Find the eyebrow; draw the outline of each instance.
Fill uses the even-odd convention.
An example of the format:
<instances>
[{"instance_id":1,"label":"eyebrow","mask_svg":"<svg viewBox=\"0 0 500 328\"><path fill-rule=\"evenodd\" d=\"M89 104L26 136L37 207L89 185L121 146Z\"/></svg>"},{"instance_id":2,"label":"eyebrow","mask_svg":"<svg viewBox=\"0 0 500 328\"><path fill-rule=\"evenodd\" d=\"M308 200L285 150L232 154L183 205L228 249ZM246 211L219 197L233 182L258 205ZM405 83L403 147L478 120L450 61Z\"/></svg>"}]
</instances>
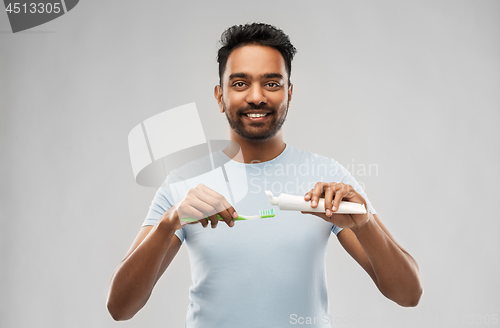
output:
<instances>
[{"instance_id":1,"label":"eyebrow","mask_svg":"<svg viewBox=\"0 0 500 328\"><path fill-rule=\"evenodd\" d=\"M268 73L260 75L260 79L264 79L275 78L283 79L283 75L278 73ZM250 75L249 75L246 73L234 73L229 76L229 80L236 79L234 78L239 78L250 79Z\"/></svg>"}]
</instances>

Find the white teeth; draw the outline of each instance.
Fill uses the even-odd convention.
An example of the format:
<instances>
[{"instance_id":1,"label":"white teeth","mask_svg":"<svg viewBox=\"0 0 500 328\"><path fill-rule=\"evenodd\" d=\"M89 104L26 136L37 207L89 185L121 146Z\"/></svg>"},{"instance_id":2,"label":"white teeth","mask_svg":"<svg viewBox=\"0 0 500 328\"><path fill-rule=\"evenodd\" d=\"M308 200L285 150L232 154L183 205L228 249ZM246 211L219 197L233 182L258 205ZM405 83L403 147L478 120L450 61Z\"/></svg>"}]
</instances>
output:
<instances>
[{"instance_id":1,"label":"white teeth","mask_svg":"<svg viewBox=\"0 0 500 328\"><path fill-rule=\"evenodd\" d=\"M249 117L256 118L260 117L263 117L267 115L268 114L245 114Z\"/></svg>"}]
</instances>

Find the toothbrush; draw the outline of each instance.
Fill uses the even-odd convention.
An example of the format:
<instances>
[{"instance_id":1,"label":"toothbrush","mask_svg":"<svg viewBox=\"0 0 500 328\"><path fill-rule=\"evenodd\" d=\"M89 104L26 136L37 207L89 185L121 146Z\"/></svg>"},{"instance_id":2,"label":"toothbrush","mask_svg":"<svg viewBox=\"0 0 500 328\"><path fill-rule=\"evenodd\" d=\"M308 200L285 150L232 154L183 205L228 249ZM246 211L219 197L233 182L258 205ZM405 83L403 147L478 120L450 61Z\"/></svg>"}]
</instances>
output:
<instances>
[{"instance_id":1,"label":"toothbrush","mask_svg":"<svg viewBox=\"0 0 500 328\"><path fill-rule=\"evenodd\" d=\"M245 220L251 220L265 218L270 218L275 216L274 209L270 209L268 210L261 210L259 215L248 216L246 215L239 215L236 219L235 217L234 221ZM180 219L183 221L192 222L198 222L199 220L192 218L188 217ZM221 216L217 214L219 221L224 221L224 220Z\"/></svg>"},{"instance_id":2,"label":"toothbrush","mask_svg":"<svg viewBox=\"0 0 500 328\"><path fill-rule=\"evenodd\" d=\"M271 191L266 190L265 192L270 199L270 204L278 206L282 210L302 211L313 212L325 212L325 202L324 198L319 199L318 205L316 208L312 208L309 201L305 201L302 196L296 196L282 193L279 197L275 197ZM366 209L363 204L355 203L353 202L341 201L338 210L334 213L341 214L366 214Z\"/></svg>"}]
</instances>

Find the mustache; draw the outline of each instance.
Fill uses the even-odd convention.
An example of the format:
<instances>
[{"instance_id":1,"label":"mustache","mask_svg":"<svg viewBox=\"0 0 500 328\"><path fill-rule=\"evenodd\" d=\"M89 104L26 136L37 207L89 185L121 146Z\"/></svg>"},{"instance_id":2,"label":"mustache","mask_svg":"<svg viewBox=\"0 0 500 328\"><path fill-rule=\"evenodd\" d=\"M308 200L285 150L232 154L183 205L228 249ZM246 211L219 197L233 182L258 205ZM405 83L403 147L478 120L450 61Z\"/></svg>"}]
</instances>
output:
<instances>
[{"instance_id":1,"label":"mustache","mask_svg":"<svg viewBox=\"0 0 500 328\"><path fill-rule=\"evenodd\" d=\"M275 109L271 107L266 105L267 104L258 105L252 104L248 104L250 105L243 108L239 108L236 113L237 115L241 115L245 112L251 110L265 110L270 112L273 113L275 112Z\"/></svg>"}]
</instances>

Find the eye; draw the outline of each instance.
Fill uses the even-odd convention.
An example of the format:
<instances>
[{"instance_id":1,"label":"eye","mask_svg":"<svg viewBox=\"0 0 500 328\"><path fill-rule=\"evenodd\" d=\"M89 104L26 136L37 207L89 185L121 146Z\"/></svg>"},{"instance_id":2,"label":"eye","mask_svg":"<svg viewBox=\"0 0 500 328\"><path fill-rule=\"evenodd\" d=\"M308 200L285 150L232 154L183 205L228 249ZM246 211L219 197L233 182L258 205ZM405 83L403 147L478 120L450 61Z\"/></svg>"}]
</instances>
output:
<instances>
[{"instance_id":1,"label":"eye","mask_svg":"<svg viewBox=\"0 0 500 328\"><path fill-rule=\"evenodd\" d=\"M281 87L279 86L281 85L275 82L270 82L266 84L269 88L274 89Z\"/></svg>"},{"instance_id":2,"label":"eye","mask_svg":"<svg viewBox=\"0 0 500 328\"><path fill-rule=\"evenodd\" d=\"M241 88L245 86L246 85L242 82L237 82L232 85L235 87Z\"/></svg>"}]
</instances>

